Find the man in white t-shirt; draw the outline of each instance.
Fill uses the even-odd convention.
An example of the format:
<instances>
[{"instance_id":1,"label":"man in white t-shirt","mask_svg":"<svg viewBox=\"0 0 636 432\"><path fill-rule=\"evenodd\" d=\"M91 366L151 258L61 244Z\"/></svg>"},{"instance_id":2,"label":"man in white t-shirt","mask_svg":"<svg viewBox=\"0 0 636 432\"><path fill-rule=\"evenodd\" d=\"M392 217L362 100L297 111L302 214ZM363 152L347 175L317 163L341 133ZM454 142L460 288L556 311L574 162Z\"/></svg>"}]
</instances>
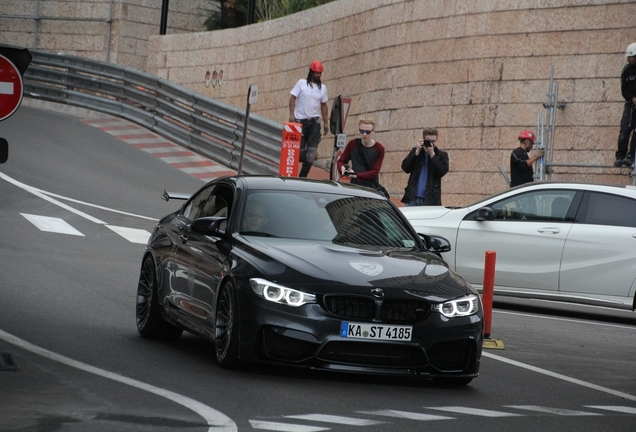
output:
<instances>
[{"instance_id":1,"label":"man in white t-shirt","mask_svg":"<svg viewBox=\"0 0 636 432\"><path fill-rule=\"evenodd\" d=\"M314 61L310 66L307 78L299 80L291 91L289 106L290 115L288 121L301 123L303 128L302 135L300 158L302 166L299 177L307 177L316 157L317 149L321 139L320 120L322 116L324 135L328 133L328 111L327 102L328 98L326 86L321 83L321 76L324 66L318 61Z\"/></svg>"}]
</instances>

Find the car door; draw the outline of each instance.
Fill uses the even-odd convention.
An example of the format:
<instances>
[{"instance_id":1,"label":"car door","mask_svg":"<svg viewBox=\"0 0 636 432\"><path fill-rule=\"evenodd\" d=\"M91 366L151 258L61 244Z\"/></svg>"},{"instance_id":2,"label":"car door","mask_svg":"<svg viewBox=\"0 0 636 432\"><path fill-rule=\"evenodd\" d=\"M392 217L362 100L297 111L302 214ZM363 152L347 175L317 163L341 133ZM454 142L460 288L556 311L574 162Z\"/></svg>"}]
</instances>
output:
<instances>
[{"instance_id":1,"label":"car door","mask_svg":"<svg viewBox=\"0 0 636 432\"><path fill-rule=\"evenodd\" d=\"M495 286L499 289L535 290L558 291L559 272L565 240L573 224L572 219L567 217L577 194L576 191L559 189L522 192L489 204L494 214L494 220L477 220L476 211L468 214L460 224L455 248L457 272L475 285L483 285L485 251L496 251Z\"/></svg>"},{"instance_id":2,"label":"car door","mask_svg":"<svg viewBox=\"0 0 636 432\"><path fill-rule=\"evenodd\" d=\"M586 191L576 223L572 228L565 245L561 269L560 291L577 292L588 294L626 297L631 300L634 296L634 283L636 276L636 200L623 196L606 193Z\"/></svg>"},{"instance_id":3,"label":"car door","mask_svg":"<svg viewBox=\"0 0 636 432\"><path fill-rule=\"evenodd\" d=\"M227 253L227 248L219 247L225 244L224 239L205 233L193 231L190 224L184 228L181 237L181 242L178 246L176 253L179 262L184 263L188 276L188 291L181 294L180 311L189 324L195 327L197 331L206 332L210 329L214 313L214 306L217 289ZM204 217L221 217L226 218L226 222L221 224L222 229L227 229L227 219L230 215L230 210L233 199L231 189L225 185L216 185L192 220Z\"/></svg>"}]
</instances>

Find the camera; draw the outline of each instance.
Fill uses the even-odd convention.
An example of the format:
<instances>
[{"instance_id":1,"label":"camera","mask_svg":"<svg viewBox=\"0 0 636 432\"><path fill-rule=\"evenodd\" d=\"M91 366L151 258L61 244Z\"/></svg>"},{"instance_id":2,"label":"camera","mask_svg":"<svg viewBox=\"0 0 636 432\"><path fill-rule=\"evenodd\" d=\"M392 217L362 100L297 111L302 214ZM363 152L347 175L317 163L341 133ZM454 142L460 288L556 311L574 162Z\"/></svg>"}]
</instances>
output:
<instances>
[{"instance_id":1,"label":"camera","mask_svg":"<svg viewBox=\"0 0 636 432\"><path fill-rule=\"evenodd\" d=\"M353 173L352 169L351 171L348 165L344 165L344 169L345 168L342 175L344 177L350 176L352 173L353 175Z\"/></svg>"},{"instance_id":2,"label":"camera","mask_svg":"<svg viewBox=\"0 0 636 432\"><path fill-rule=\"evenodd\" d=\"M432 145L432 143L430 139L424 139L423 145L425 146L423 147L431 147Z\"/></svg>"}]
</instances>

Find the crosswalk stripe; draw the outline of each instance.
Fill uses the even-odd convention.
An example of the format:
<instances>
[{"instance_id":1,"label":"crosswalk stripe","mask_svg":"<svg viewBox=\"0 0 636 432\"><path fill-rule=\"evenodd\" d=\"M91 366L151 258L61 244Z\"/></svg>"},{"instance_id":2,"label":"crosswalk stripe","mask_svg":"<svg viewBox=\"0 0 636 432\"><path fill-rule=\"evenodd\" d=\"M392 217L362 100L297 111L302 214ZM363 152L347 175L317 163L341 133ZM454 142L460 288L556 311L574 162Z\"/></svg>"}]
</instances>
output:
<instances>
[{"instance_id":1,"label":"crosswalk stripe","mask_svg":"<svg viewBox=\"0 0 636 432\"><path fill-rule=\"evenodd\" d=\"M290 424L274 422L252 420L248 420L254 429L268 430L272 431L285 432L316 432L330 430L330 428L310 426L294 424Z\"/></svg>"},{"instance_id":2,"label":"crosswalk stripe","mask_svg":"<svg viewBox=\"0 0 636 432\"><path fill-rule=\"evenodd\" d=\"M586 408L591 408L610 411L623 413L632 414L636 414L636 408L632 407L622 406L586 406Z\"/></svg>"},{"instance_id":3,"label":"crosswalk stripe","mask_svg":"<svg viewBox=\"0 0 636 432\"><path fill-rule=\"evenodd\" d=\"M35 226L42 231L79 236L85 236L82 233L74 228L65 221L63 219L51 217L20 213L24 217Z\"/></svg>"},{"instance_id":4,"label":"crosswalk stripe","mask_svg":"<svg viewBox=\"0 0 636 432\"><path fill-rule=\"evenodd\" d=\"M438 410L447 412L451 412L461 414L466 414L484 417L508 417L523 416L518 414L503 412L499 411L471 408L459 406L449 406L447 407L426 407L426 409Z\"/></svg>"},{"instance_id":5,"label":"crosswalk stripe","mask_svg":"<svg viewBox=\"0 0 636 432\"><path fill-rule=\"evenodd\" d=\"M137 229L125 227L105 225L110 229L122 237L126 239L131 243L146 244L151 235L148 231L141 229Z\"/></svg>"},{"instance_id":6,"label":"crosswalk stripe","mask_svg":"<svg viewBox=\"0 0 636 432\"><path fill-rule=\"evenodd\" d=\"M566 416L597 416L602 414L589 412L556 408L539 406L531 405L508 405L503 407L509 408L525 410L536 412Z\"/></svg>"},{"instance_id":7,"label":"crosswalk stripe","mask_svg":"<svg viewBox=\"0 0 636 432\"><path fill-rule=\"evenodd\" d=\"M307 414L305 415L292 415L284 416L285 418L289 418L321 422L341 424L355 426L364 426L375 425L384 423L385 422L349 417L332 415L318 414Z\"/></svg>"},{"instance_id":8,"label":"crosswalk stripe","mask_svg":"<svg viewBox=\"0 0 636 432\"><path fill-rule=\"evenodd\" d=\"M456 418L452 417L445 416L428 414L395 410L379 410L377 411L358 411L358 413L364 414L375 415L406 419L422 421L451 420Z\"/></svg>"}]
</instances>

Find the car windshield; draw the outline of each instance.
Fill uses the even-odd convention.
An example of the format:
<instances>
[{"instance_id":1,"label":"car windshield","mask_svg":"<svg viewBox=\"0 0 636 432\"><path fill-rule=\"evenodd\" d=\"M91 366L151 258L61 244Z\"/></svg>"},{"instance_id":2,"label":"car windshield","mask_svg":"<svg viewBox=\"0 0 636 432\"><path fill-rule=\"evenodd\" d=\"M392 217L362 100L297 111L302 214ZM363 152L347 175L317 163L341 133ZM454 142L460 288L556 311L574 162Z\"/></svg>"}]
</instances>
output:
<instances>
[{"instance_id":1,"label":"car windshield","mask_svg":"<svg viewBox=\"0 0 636 432\"><path fill-rule=\"evenodd\" d=\"M358 246L373 246L411 249L417 246L417 241L391 205L385 200L372 198L320 193L281 191L253 191L247 195L239 226L240 233L246 235L327 241L340 244L348 244Z\"/></svg>"}]
</instances>

